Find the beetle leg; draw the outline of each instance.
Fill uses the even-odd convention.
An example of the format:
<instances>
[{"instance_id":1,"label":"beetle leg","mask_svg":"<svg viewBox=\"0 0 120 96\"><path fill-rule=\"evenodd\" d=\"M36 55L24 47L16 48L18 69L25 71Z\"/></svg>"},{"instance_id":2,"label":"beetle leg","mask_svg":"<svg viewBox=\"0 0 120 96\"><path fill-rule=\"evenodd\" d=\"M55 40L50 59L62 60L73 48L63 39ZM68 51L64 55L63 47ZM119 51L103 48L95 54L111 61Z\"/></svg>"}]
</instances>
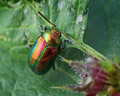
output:
<instances>
[{"instance_id":1,"label":"beetle leg","mask_svg":"<svg viewBox=\"0 0 120 96\"><path fill-rule=\"evenodd\" d=\"M54 62L52 66L53 70L55 70L55 66Z\"/></svg>"},{"instance_id":2,"label":"beetle leg","mask_svg":"<svg viewBox=\"0 0 120 96\"><path fill-rule=\"evenodd\" d=\"M41 32L39 33L41 33L39 37L38 38L43 35L44 31L45 33L48 28L45 26L40 26Z\"/></svg>"},{"instance_id":3,"label":"beetle leg","mask_svg":"<svg viewBox=\"0 0 120 96\"><path fill-rule=\"evenodd\" d=\"M45 25L44 30L46 31L48 29Z\"/></svg>"},{"instance_id":4,"label":"beetle leg","mask_svg":"<svg viewBox=\"0 0 120 96\"><path fill-rule=\"evenodd\" d=\"M42 36L44 32L39 32L42 34L39 36Z\"/></svg>"},{"instance_id":5,"label":"beetle leg","mask_svg":"<svg viewBox=\"0 0 120 96\"><path fill-rule=\"evenodd\" d=\"M35 43L28 43L26 46L26 48L30 49L33 45Z\"/></svg>"},{"instance_id":6,"label":"beetle leg","mask_svg":"<svg viewBox=\"0 0 120 96\"><path fill-rule=\"evenodd\" d=\"M31 48L32 47L34 43L30 43L28 44Z\"/></svg>"},{"instance_id":7,"label":"beetle leg","mask_svg":"<svg viewBox=\"0 0 120 96\"><path fill-rule=\"evenodd\" d=\"M42 32L39 33L44 33L48 28L45 26L41 26L40 24L40 28Z\"/></svg>"},{"instance_id":8,"label":"beetle leg","mask_svg":"<svg viewBox=\"0 0 120 96\"><path fill-rule=\"evenodd\" d=\"M65 40L67 39L63 40L62 41L61 49L63 50L68 42L69 44L70 42L70 40Z\"/></svg>"},{"instance_id":9,"label":"beetle leg","mask_svg":"<svg viewBox=\"0 0 120 96\"><path fill-rule=\"evenodd\" d=\"M42 36L44 32L45 32L43 27L44 26L40 25L40 29L41 31L40 32Z\"/></svg>"},{"instance_id":10,"label":"beetle leg","mask_svg":"<svg viewBox=\"0 0 120 96\"><path fill-rule=\"evenodd\" d=\"M62 41L61 45L58 46L59 51L64 52L65 46L67 46L68 43L72 43L71 42L70 40L65 40L67 39L63 40Z\"/></svg>"}]
</instances>

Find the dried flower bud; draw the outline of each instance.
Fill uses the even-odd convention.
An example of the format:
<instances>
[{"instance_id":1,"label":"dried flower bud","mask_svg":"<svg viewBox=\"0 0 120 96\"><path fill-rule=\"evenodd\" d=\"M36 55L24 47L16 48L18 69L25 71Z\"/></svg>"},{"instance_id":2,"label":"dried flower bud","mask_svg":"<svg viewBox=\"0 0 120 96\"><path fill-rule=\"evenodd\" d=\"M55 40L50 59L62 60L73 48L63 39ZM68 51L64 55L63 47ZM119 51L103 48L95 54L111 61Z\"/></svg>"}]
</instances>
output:
<instances>
[{"instance_id":1,"label":"dried flower bud","mask_svg":"<svg viewBox=\"0 0 120 96\"><path fill-rule=\"evenodd\" d=\"M106 71L106 70L107 69L102 66L101 65L105 64L106 60L105 62L103 61L101 62L95 58L94 58L91 56L90 56L83 61L74 61L66 59L62 57L61 56L62 60L62 61L66 62L69 66L71 66L73 70L77 73L82 81L78 84L69 86L69 85L62 87L57 87L55 88L69 90L80 92L85 92L87 93L86 96L95 96L101 92L106 90L106 92L112 96L120 96L120 95L115 95L120 93L116 93L115 88L118 88L118 86L120 91L119 83L120 85L120 72L118 72L119 70L117 69L120 69L116 67L114 63L113 66L115 66L111 72L110 71ZM115 86L114 88L110 86Z\"/></svg>"}]
</instances>

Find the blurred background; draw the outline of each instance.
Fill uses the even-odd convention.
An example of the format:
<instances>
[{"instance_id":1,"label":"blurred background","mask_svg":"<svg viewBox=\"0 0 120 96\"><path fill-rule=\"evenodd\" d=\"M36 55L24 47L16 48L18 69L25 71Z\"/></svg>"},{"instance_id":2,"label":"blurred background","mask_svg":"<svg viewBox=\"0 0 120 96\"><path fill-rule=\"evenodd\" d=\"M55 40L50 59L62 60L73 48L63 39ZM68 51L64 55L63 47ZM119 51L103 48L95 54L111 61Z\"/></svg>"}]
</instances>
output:
<instances>
[{"instance_id":1,"label":"blurred background","mask_svg":"<svg viewBox=\"0 0 120 96\"><path fill-rule=\"evenodd\" d=\"M0 96L78 96L83 95L80 93L65 91L60 90L51 88L53 86L62 86L68 84L76 84L76 78L78 78L76 75L69 66L64 63L58 59L55 61L57 69L54 72L52 69L46 74L42 76L35 75L30 69L28 65L27 58L27 54L28 54L30 50L26 48L25 42L27 44L28 40L24 37L24 34L28 35L27 39L29 39L29 41L33 41L37 38L36 37L40 35L38 30L40 20L34 15L34 12L28 12L27 14L27 10L21 11L23 9L28 7L21 4L21 1L15 0L6 0L2 1L0 0ZM119 28L120 22L120 1L118 0L89 0L88 7L88 17L87 24L84 35L84 42L92 47L112 60L114 59L114 55L116 49L120 60L120 26ZM69 59L76 60L80 60L84 58L85 54L78 50L73 48L71 48L67 50L61 55ZM45 0L36 0L37 4L39 4L39 2L45 2ZM32 22L35 18L36 20L35 24ZM22 16L23 14L27 15L23 18ZM25 26L24 23L24 22L28 23ZM47 4L43 7L48 7ZM29 29L27 29L27 28L30 23ZM31 32L31 35L29 35L29 32ZM28 10L31 11L30 7ZM24 26L24 28L20 27ZM10 2L15 2L13 3Z\"/></svg>"}]
</instances>

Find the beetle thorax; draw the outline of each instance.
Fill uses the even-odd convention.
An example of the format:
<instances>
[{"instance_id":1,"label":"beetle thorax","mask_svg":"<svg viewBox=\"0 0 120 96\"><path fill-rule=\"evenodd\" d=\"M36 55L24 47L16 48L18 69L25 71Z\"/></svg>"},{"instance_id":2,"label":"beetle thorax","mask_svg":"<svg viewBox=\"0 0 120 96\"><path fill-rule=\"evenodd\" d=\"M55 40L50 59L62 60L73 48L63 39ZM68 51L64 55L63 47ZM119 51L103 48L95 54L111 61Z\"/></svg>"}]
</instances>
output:
<instances>
[{"instance_id":1,"label":"beetle thorax","mask_svg":"<svg viewBox=\"0 0 120 96\"><path fill-rule=\"evenodd\" d=\"M58 46L60 44L60 38L58 37L59 34L57 34L58 33L52 30L52 32L51 31L50 32L46 32L43 34L43 36L47 44L52 45L52 46ZM56 33L56 34L55 34Z\"/></svg>"},{"instance_id":2,"label":"beetle thorax","mask_svg":"<svg viewBox=\"0 0 120 96\"><path fill-rule=\"evenodd\" d=\"M60 37L61 34L59 34L61 33L55 30L52 30L52 33L56 35L58 37Z\"/></svg>"}]
</instances>

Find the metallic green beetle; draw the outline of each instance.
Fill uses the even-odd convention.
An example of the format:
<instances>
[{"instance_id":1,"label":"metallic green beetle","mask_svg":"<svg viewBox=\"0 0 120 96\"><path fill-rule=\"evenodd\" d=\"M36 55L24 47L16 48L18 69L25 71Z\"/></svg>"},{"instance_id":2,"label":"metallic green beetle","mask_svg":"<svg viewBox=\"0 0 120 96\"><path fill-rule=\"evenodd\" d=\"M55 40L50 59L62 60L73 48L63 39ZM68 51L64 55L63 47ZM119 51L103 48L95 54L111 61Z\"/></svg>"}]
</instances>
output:
<instances>
[{"instance_id":1,"label":"metallic green beetle","mask_svg":"<svg viewBox=\"0 0 120 96\"><path fill-rule=\"evenodd\" d=\"M53 24L45 17L39 12L40 15L51 24L54 26L53 28L49 29L46 30L36 41L32 47L31 50L29 54L28 61L29 65L33 72L34 72L39 75L41 75L45 73L53 66L54 66L54 62L57 56L61 50L61 45L64 45L61 43L63 43L61 39L61 33L58 28L56 28L54 24Z\"/></svg>"}]
</instances>

